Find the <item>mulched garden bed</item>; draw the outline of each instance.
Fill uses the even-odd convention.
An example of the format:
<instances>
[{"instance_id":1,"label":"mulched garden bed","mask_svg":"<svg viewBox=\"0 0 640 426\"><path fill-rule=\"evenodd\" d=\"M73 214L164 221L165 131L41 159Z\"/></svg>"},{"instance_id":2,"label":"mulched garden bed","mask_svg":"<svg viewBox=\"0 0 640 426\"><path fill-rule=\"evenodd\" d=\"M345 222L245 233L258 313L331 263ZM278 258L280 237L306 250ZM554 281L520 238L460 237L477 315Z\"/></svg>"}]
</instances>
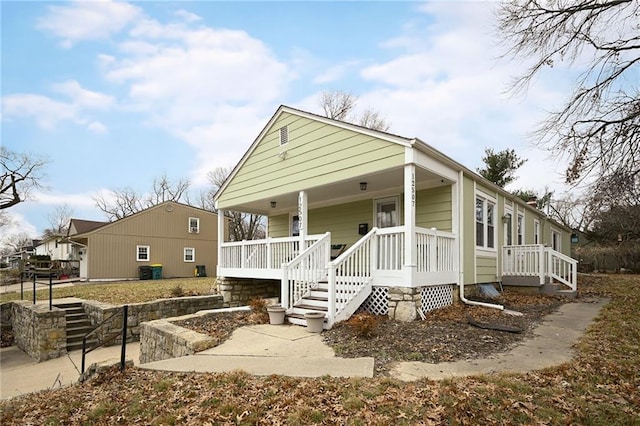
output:
<instances>
[{"instance_id":1,"label":"mulched garden bed","mask_svg":"<svg viewBox=\"0 0 640 426\"><path fill-rule=\"evenodd\" d=\"M532 336L532 332L545 316L557 310L566 300L555 296L529 295L506 292L497 299L484 301L503 304L510 310L521 312L523 316L511 316L495 309L466 305L459 303L428 313L426 319L409 322L400 322L389 320L385 317L375 317L375 325L371 336L362 336L358 327L349 322L336 324L333 328L322 333L324 341L331 346L339 357L373 357L375 361L375 376L386 376L395 361L418 361L436 363L485 357L506 351L525 338ZM245 325L268 322L265 318L250 312L231 312L173 323L183 327L216 337L222 343L237 328ZM483 324L500 325L523 330L518 333L479 328L469 324L468 317Z\"/></svg>"}]
</instances>

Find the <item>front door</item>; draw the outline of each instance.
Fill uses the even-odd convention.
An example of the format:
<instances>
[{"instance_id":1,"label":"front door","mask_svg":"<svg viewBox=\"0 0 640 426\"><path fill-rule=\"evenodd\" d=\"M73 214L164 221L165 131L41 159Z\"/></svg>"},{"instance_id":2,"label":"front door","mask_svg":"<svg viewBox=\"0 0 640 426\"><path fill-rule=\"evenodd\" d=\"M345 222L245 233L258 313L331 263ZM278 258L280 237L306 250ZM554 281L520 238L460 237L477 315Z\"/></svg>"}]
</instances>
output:
<instances>
[{"instance_id":1,"label":"front door","mask_svg":"<svg viewBox=\"0 0 640 426\"><path fill-rule=\"evenodd\" d=\"M399 225L399 220L398 197L392 197L390 198L380 199L375 201L375 226L379 228L393 227Z\"/></svg>"}]
</instances>

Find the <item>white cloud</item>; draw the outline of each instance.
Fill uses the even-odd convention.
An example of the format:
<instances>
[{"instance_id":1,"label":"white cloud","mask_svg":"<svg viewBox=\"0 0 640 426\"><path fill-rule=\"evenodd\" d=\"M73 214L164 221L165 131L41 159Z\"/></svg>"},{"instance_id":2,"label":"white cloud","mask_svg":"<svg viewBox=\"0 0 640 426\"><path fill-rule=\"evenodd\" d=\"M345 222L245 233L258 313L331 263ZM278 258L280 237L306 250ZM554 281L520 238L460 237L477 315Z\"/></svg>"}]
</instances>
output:
<instances>
[{"instance_id":1,"label":"white cloud","mask_svg":"<svg viewBox=\"0 0 640 426\"><path fill-rule=\"evenodd\" d=\"M82 109L84 108L91 109L107 109L111 107L115 104L115 100L113 96L108 95L101 93L92 91L82 88L78 81L70 80L65 82L52 85L52 90L69 97L74 105Z\"/></svg>"},{"instance_id":2,"label":"white cloud","mask_svg":"<svg viewBox=\"0 0 640 426\"><path fill-rule=\"evenodd\" d=\"M51 130L59 123L69 121L85 127L92 132L101 133L106 133L108 129L104 124L87 118L87 112L93 110L106 110L112 108L115 104L115 99L111 96L85 89L77 82L73 80L52 85L52 90L70 99L66 101L62 101L38 94L22 93L6 95L2 99L3 119L22 118L34 119L41 128Z\"/></svg>"},{"instance_id":3,"label":"white cloud","mask_svg":"<svg viewBox=\"0 0 640 426\"><path fill-rule=\"evenodd\" d=\"M180 9L174 13L174 15L183 20L190 23L200 21L202 20L202 18L196 14L187 11L182 9Z\"/></svg>"},{"instance_id":4,"label":"white cloud","mask_svg":"<svg viewBox=\"0 0 640 426\"><path fill-rule=\"evenodd\" d=\"M294 76L289 65L280 59L261 41L242 31L204 27L195 29L175 24L164 25L150 18L137 23L130 32L130 37L119 44L117 54L102 63L106 79L113 83L123 85L128 93L127 99L122 101L128 108L146 115L145 122L164 129L196 149L198 164L191 179L194 183L203 182L208 171L218 166L231 166L239 160L244 145L248 146L286 93Z\"/></svg>"},{"instance_id":5,"label":"white cloud","mask_svg":"<svg viewBox=\"0 0 640 426\"><path fill-rule=\"evenodd\" d=\"M106 39L120 31L141 15L141 9L127 3L104 0L98 1L76 1L67 6L50 6L48 14L38 19L37 24L38 29L51 33L62 40L62 46L69 48L78 42L87 40Z\"/></svg>"},{"instance_id":6,"label":"white cloud","mask_svg":"<svg viewBox=\"0 0 640 426\"><path fill-rule=\"evenodd\" d=\"M360 62L355 60L339 64L328 68L318 75L313 79L313 83L318 84L332 83L341 79L351 70L355 68Z\"/></svg>"},{"instance_id":7,"label":"white cloud","mask_svg":"<svg viewBox=\"0 0 640 426\"><path fill-rule=\"evenodd\" d=\"M379 111L391 122L390 131L410 137L418 137L473 170L480 166L485 147L492 147L497 150L513 147L520 156L532 158L522 170L518 184L524 187L541 188L546 184L561 187L561 165L544 160L545 153L532 148L527 135L544 115L543 105L547 110L560 101L563 93L551 84L540 84L530 91L526 99L511 99L504 94L507 84L517 70L517 64L499 64L496 60L499 54L491 33L492 3L438 3L419 6L422 12L429 14L429 26L406 25L404 31L381 44L381 48L396 54L388 60L369 65L360 71L362 78L371 83L374 88L359 95L359 108L370 106ZM544 172L544 180L530 172L537 169Z\"/></svg>"},{"instance_id":8,"label":"white cloud","mask_svg":"<svg viewBox=\"0 0 640 426\"><path fill-rule=\"evenodd\" d=\"M15 117L26 117L35 119L39 126L46 129L52 129L58 122L66 120L75 120L76 114L74 106L70 104L57 101L45 96L33 94L13 94L2 97L3 119L9 119Z\"/></svg>"}]
</instances>

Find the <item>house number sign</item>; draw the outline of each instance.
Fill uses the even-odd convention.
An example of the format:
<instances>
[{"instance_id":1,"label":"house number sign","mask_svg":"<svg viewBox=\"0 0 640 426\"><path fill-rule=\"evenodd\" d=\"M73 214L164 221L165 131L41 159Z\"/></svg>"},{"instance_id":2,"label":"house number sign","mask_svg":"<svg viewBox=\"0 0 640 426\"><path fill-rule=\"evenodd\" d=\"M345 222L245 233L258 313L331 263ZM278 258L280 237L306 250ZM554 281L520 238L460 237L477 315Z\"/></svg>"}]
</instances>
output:
<instances>
[{"instance_id":1,"label":"house number sign","mask_svg":"<svg viewBox=\"0 0 640 426\"><path fill-rule=\"evenodd\" d=\"M415 207L416 191L415 172L412 172L411 177L411 198L412 206L414 206Z\"/></svg>"}]
</instances>

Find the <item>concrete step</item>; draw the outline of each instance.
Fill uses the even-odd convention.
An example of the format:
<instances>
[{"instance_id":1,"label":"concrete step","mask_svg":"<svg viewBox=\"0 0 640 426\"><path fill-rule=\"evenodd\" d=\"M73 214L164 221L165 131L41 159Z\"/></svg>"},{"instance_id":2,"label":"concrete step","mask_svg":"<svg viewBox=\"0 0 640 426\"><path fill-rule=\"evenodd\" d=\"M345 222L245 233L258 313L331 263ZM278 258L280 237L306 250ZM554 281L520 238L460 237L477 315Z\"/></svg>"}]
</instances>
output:
<instances>
[{"instance_id":1,"label":"concrete step","mask_svg":"<svg viewBox=\"0 0 640 426\"><path fill-rule=\"evenodd\" d=\"M83 309L82 307L82 303L80 302L73 302L69 303L59 303L52 305L60 309L65 309L63 310L72 309Z\"/></svg>"},{"instance_id":2,"label":"concrete step","mask_svg":"<svg viewBox=\"0 0 640 426\"><path fill-rule=\"evenodd\" d=\"M576 298L577 294L577 291L569 289L563 290L565 289L561 290L558 290L556 294L560 296L562 296L569 299L573 299Z\"/></svg>"}]
</instances>

